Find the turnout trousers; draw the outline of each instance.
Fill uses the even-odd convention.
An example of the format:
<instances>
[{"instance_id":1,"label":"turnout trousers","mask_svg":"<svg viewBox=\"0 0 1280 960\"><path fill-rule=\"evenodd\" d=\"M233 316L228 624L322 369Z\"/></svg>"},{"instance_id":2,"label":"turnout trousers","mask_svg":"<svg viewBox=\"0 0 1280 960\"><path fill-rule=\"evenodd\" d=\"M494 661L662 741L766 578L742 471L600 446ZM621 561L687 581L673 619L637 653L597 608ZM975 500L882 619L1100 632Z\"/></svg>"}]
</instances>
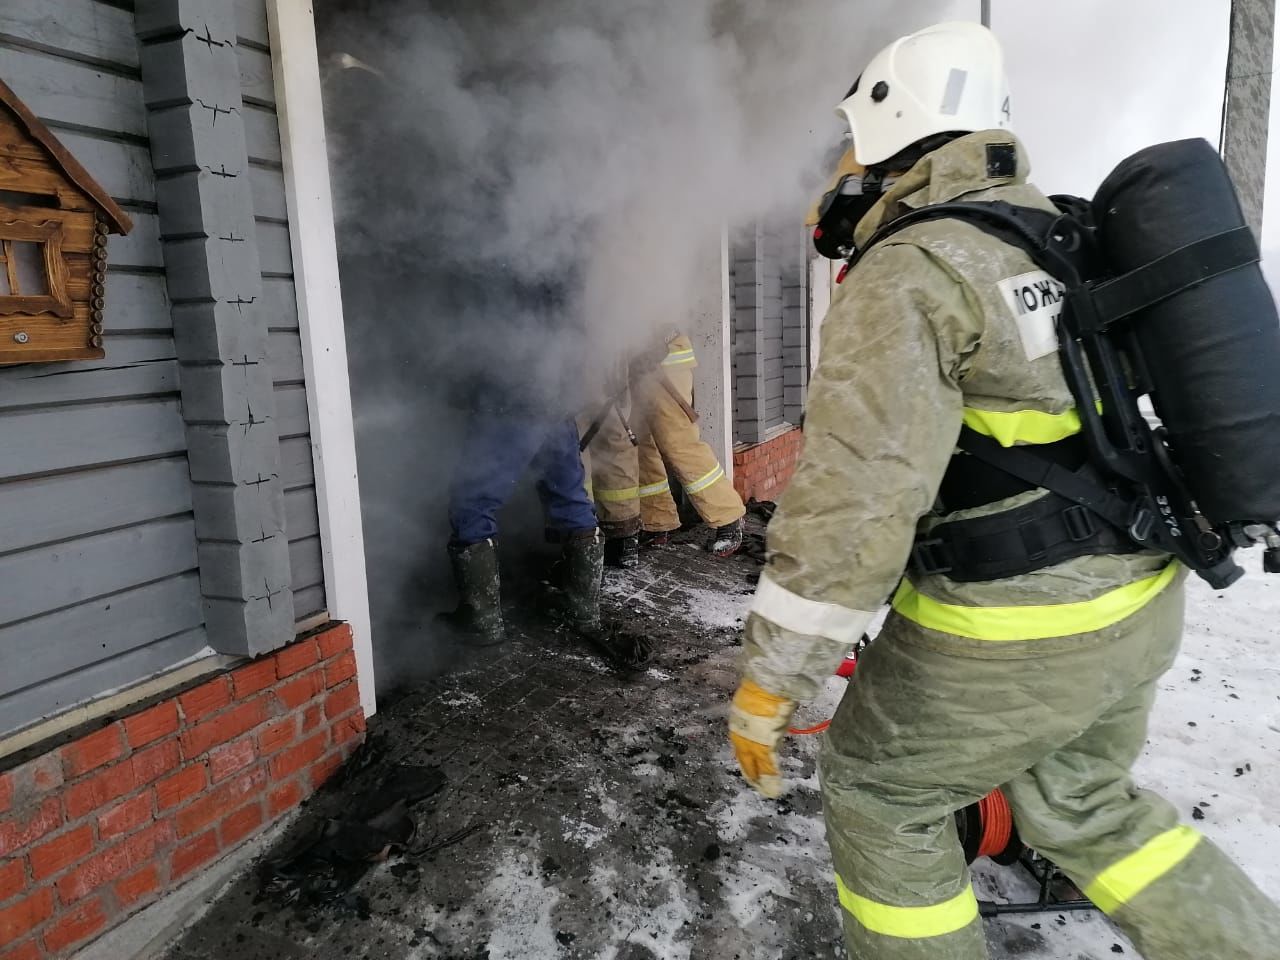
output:
<instances>
[{"instance_id":1,"label":"turnout trousers","mask_svg":"<svg viewBox=\"0 0 1280 960\"><path fill-rule=\"evenodd\" d=\"M1133 940L1145 960L1280 960L1280 910L1212 843L1180 822L1170 803L1135 786L1129 771L1143 747L1159 678L1173 663L1182 633L1183 591L1178 579L1138 612L1099 632L1080 636L1080 647L1043 656L983 655L982 642L940 634L894 613L865 652L822 745L820 764L826 818L850 956L859 960L982 960L988 952L953 814L1001 786L1008 796L1022 840L1057 864ZM958 654L964 643L975 644L968 656Z\"/></svg>"},{"instance_id":2,"label":"turnout trousers","mask_svg":"<svg viewBox=\"0 0 1280 960\"><path fill-rule=\"evenodd\" d=\"M593 493L603 530L608 537L629 536L642 529L653 532L675 531L681 526L678 511L670 486L667 468L669 463L702 520L713 527L725 526L745 516L743 504L710 446L701 439L699 429L662 382L663 377L690 407L693 401L693 370L696 365L690 340L682 334L668 343L669 354L658 369L634 380L631 385L632 428L640 443L633 447L616 413L610 413L590 445Z\"/></svg>"},{"instance_id":3,"label":"turnout trousers","mask_svg":"<svg viewBox=\"0 0 1280 960\"><path fill-rule=\"evenodd\" d=\"M497 513L510 498L523 475L532 468L537 473L537 487L549 536L554 540L597 529L595 513L587 493L584 468L578 447L578 430L573 419L549 422L522 416L482 413L472 420L450 491L449 513L453 543L463 547L498 536Z\"/></svg>"}]
</instances>

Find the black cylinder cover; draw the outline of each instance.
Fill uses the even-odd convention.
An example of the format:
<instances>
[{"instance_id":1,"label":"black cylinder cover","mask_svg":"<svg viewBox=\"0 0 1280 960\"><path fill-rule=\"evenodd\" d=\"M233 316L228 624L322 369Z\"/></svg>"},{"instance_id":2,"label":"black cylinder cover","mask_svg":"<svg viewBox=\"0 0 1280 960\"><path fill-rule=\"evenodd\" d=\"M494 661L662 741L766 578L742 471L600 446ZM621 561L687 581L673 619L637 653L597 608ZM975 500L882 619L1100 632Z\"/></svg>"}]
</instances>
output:
<instances>
[{"instance_id":1,"label":"black cylinder cover","mask_svg":"<svg viewBox=\"0 0 1280 960\"><path fill-rule=\"evenodd\" d=\"M1153 385L1152 402L1167 431L1170 450L1202 512L1214 523L1280 521L1280 322L1274 300L1258 264L1250 264L1199 284L1136 314L1131 320ZM1191 139L1150 146L1122 162L1102 184L1094 200L1094 217L1108 266L1118 274L1134 270L1188 244L1244 225L1244 218L1231 180L1217 151L1204 139Z\"/></svg>"}]
</instances>

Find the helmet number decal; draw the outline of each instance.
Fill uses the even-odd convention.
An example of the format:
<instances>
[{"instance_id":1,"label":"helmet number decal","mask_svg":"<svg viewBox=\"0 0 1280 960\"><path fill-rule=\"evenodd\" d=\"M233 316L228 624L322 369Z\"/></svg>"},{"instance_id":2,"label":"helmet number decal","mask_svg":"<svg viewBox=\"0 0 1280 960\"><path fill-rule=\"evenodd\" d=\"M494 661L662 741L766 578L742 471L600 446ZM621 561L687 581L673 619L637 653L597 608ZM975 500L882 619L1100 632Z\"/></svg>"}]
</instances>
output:
<instances>
[{"instance_id":1,"label":"helmet number decal","mask_svg":"<svg viewBox=\"0 0 1280 960\"><path fill-rule=\"evenodd\" d=\"M1001 112L1007 122L1011 121L1011 112L1010 97L1006 96L1003 101L1001 108Z\"/></svg>"}]
</instances>

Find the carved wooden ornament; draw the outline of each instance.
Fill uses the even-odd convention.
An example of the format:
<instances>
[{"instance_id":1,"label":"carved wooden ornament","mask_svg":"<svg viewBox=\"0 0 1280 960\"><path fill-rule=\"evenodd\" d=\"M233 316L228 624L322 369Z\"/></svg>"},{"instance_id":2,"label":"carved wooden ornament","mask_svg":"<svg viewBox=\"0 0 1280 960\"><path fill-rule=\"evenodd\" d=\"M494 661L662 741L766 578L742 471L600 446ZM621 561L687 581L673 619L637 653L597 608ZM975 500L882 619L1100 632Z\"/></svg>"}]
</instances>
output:
<instances>
[{"instance_id":1,"label":"carved wooden ornament","mask_svg":"<svg viewBox=\"0 0 1280 960\"><path fill-rule=\"evenodd\" d=\"M132 226L130 219L23 102L0 79L0 364L101 358L108 234L127 234Z\"/></svg>"}]
</instances>

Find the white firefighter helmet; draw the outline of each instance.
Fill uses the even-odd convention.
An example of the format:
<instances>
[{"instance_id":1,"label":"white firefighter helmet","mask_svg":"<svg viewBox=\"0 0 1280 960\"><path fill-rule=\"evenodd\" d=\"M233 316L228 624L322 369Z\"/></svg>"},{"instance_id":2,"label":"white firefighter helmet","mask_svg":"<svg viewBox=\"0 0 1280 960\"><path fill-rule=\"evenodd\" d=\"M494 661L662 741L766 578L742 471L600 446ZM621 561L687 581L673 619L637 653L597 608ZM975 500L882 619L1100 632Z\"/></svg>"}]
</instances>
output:
<instances>
[{"instance_id":1,"label":"white firefighter helmet","mask_svg":"<svg viewBox=\"0 0 1280 960\"><path fill-rule=\"evenodd\" d=\"M850 125L856 159L867 167L879 164L915 143L938 134L1008 128L1010 121L1009 97L1002 48L992 32L976 22L957 21L935 25L893 42L872 60L836 111Z\"/></svg>"}]
</instances>

